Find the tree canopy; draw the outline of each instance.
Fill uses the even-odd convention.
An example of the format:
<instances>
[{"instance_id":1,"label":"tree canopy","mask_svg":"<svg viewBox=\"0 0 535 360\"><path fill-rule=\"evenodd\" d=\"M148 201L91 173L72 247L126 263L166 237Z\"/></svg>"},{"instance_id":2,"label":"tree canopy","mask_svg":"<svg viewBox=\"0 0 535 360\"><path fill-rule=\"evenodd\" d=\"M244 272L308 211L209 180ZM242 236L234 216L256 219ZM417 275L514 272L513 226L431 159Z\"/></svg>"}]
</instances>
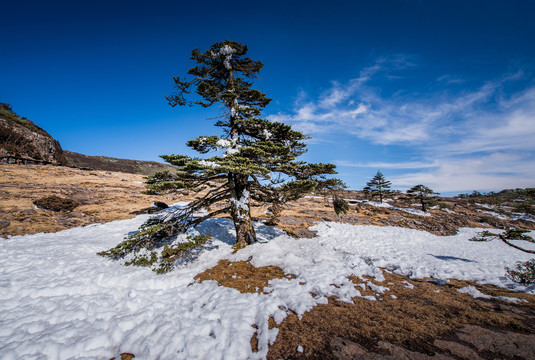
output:
<instances>
[{"instance_id":1,"label":"tree canopy","mask_svg":"<svg viewBox=\"0 0 535 360\"><path fill-rule=\"evenodd\" d=\"M263 66L261 62L246 57L248 46L227 40L214 44L205 51L193 49L191 59L197 64L187 72L190 77L173 77L177 92L165 98L171 106L198 105L206 108L216 104L222 107L222 113L214 125L221 130L215 135L204 135L187 142L187 146L197 151L203 157L191 157L183 155L166 155L160 156L167 162L177 167L177 173L164 172L156 174L147 180L149 193L162 193L184 189L192 190L199 195L185 208L176 211L163 218L159 217L151 219L143 226L141 231L129 237L117 247L102 254L116 258L141 248L153 248L163 239L185 231L207 219L222 214L228 214L232 218L236 231L236 248L240 248L257 241L250 213L251 202L272 204L277 208L290 201L294 201L315 190L335 191L345 186L340 180L326 176L336 173L334 164L308 163L296 159L306 152L305 135L292 129L289 125L260 118L261 111L272 101L262 91L252 88L253 81ZM343 199L336 197L335 205L337 212L346 210ZM196 216L204 210L204 215Z\"/></svg>"},{"instance_id":2,"label":"tree canopy","mask_svg":"<svg viewBox=\"0 0 535 360\"><path fill-rule=\"evenodd\" d=\"M378 196L382 204L384 196L390 192L391 182L386 180L384 176L379 169L375 176L370 181L365 184L367 185L364 189L364 193L371 193L372 198Z\"/></svg>"},{"instance_id":3,"label":"tree canopy","mask_svg":"<svg viewBox=\"0 0 535 360\"><path fill-rule=\"evenodd\" d=\"M420 200L421 207L423 212L427 211L427 205L435 196L440 195L431 189L421 184L415 186L408 190L407 189L407 194L411 195L414 198Z\"/></svg>"}]
</instances>

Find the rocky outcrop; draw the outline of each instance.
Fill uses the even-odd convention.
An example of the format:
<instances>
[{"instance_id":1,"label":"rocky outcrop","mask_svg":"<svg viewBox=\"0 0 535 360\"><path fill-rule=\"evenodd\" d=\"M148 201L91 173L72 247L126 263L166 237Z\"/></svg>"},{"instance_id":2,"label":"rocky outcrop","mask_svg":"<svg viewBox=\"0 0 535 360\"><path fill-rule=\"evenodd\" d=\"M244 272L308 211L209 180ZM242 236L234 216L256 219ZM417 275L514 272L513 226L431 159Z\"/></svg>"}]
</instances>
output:
<instances>
[{"instance_id":1,"label":"rocky outcrop","mask_svg":"<svg viewBox=\"0 0 535 360\"><path fill-rule=\"evenodd\" d=\"M37 126L27 119L21 118L16 114L3 108L0 114L0 156L11 156L20 158L38 160L60 165L66 165L67 162L63 154L63 151L58 141L45 131Z\"/></svg>"}]
</instances>

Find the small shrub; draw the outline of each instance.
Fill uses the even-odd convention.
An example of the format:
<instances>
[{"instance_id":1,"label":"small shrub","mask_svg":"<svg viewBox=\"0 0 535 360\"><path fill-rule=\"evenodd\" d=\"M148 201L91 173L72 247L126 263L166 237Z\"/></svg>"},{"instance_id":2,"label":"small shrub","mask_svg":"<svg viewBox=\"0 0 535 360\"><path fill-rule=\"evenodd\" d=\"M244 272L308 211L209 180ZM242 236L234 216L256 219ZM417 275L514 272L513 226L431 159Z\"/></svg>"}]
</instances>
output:
<instances>
[{"instance_id":1,"label":"small shrub","mask_svg":"<svg viewBox=\"0 0 535 360\"><path fill-rule=\"evenodd\" d=\"M531 215L535 215L535 207L529 202L528 202L524 201L526 202L516 203L513 205L517 213L518 212Z\"/></svg>"},{"instance_id":2,"label":"small shrub","mask_svg":"<svg viewBox=\"0 0 535 360\"><path fill-rule=\"evenodd\" d=\"M39 208L53 211L57 212L64 211L69 212L81 204L78 203L70 199L60 197L55 195L50 196L44 197L34 201L33 204Z\"/></svg>"},{"instance_id":3,"label":"small shrub","mask_svg":"<svg viewBox=\"0 0 535 360\"><path fill-rule=\"evenodd\" d=\"M333 206L335 211L338 216L342 213L347 214L348 211L350 207L349 206L348 202L344 199L338 196L335 196L333 200Z\"/></svg>"},{"instance_id":4,"label":"small shrub","mask_svg":"<svg viewBox=\"0 0 535 360\"><path fill-rule=\"evenodd\" d=\"M495 234L486 230L485 231L478 233L479 234L469 239L469 241L474 241L483 242L492 240L492 238L499 236Z\"/></svg>"},{"instance_id":5,"label":"small shrub","mask_svg":"<svg viewBox=\"0 0 535 360\"><path fill-rule=\"evenodd\" d=\"M513 281L520 284L527 285L535 283L535 259L532 259L525 262L517 262L516 267L514 270L507 267L505 269L507 273L507 277Z\"/></svg>"},{"instance_id":6,"label":"small shrub","mask_svg":"<svg viewBox=\"0 0 535 360\"><path fill-rule=\"evenodd\" d=\"M505 234L505 238L508 240L522 240L531 242L535 242L535 240L530 236L524 234L530 231L525 230L515 229L511 228L507 230Z\"/></svg>"}]
</instances>

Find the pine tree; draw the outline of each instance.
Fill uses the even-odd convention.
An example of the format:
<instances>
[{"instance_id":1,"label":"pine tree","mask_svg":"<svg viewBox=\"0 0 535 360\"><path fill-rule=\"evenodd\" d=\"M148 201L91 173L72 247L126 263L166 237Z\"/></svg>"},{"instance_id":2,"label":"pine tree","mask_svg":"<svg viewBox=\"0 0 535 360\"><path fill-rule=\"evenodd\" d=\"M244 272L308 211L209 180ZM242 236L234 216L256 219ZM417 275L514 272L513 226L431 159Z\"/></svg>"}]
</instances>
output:
<instances>
[{"instance_id":1,"label":"pine tree","mask_svg":"<svg viewBox=\"0 0 535 360\"><path fill-rule=\"evenodd\" d=\"M427 207L426 205L431 201L433 197L439 195L439 194L435 192L431 189L423 185L420 184L415 186L408 190L407 189L407 194L412 195L410 196L414 198L420 200L422 211L426 212L427 211Z\"/></svg>"},{"instance_id":2,"label":"pine tree","mask_svg":"<svg viewBox=\"0 0 535 360\"><path fill-rule=\"evenodd\" d=\"M365 191L369 192L372 197L379 196L381 204L385 195L389 193L389 189L391 185L391 182L386 180L381 172L382 171L378 171L376 175L372 179L372 180L366 183Z\"/></svg>"},{"instance_id":3,"label":"pine tree","mask_svg":"<svg viewBox=\"0 0 535 360\"><path fill-rule=\"evenodd\" d=\"M174 77L177 93L166 98L171 106L198 105L206 108L216 104L224 109L222 115L214 124L221 130L219 135L201 136L196 139L188 141L187 145L201 154L212 156L202 158L179 155L166 155L160 156L167 162L177 167L177 173L158 173L147 181L150 193L163 193L187 188L200 194L186 209L175 212L165 219L156 218L148 221L137 234L128 238L118 247L102 254L116 258L124 256L128 251L142 247L151 248L162 239L170 237L219 214L230 214L236 230L236 248L241 248L257 240L250 213L251 202L272 204L275 209L290 201L294 201L315 190L326 190L335 191L345 186L339 179L327 179L326 175L336 173L334 164L309 164L295 159L306 152L306 136L285 124L260 118L261 112L271 101L263 92L252 88L252 81L263 67L262 63L245 56L248 50L247 46L233 41L226 40L214 44L204 52L194 48L191 59L197 64L187 72L192 79ZM219 208L199 218L193 215L203 209L210 209L217 204L224 204Z\"/></svg>"}]
</instances>

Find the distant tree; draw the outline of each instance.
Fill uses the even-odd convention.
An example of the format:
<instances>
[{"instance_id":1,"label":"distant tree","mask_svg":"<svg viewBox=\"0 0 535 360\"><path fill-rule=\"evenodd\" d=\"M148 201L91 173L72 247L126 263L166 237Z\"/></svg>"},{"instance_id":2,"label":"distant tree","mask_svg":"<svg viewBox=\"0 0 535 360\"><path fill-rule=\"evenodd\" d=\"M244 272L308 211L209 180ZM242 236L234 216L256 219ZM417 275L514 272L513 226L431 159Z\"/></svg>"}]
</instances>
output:
<instances>
[{"instance_id":1,"label":"distant tree","mask_svg":"<svg viewBox=\"0 0 535 360\"><path fill-rule=\"evenodd\" d=\"M419 200L421 205L422 211L426 212L428 203L436 196L440 194L435 192L431 189L423 185L420 184L415 186L408 190L407 189L407 194L409 194L412 198L417 199Z\"/></svg>"},{"instance_id":2,"label":"distant tree","mask_svg":"<svg viewBox=\"0 0 535 360\"><path fill-rule=\"evenodd\" d=\"M365 191L371 194L372 198L378 196L382 204L383 199L390 191L391 182L386 180L380 170L376 174L372 179L372 180L366 183Z\"/></svg>"},{"instance_id":3,"label":"distant tree","mask_svg":"<svg viewBox=\"0 0 535 360\"><path fill-rule=\"evenodd\" d=\"M224 112L214 126L222 130L220 135L203 136L188 141L187 145L201 154L212 153L210 157L201 158L182 155L166 155L160 156L167 162L177 167L177 174L160 173L148 179L149 192L157 193L187 189L200 194L187 208L176 212L164 220L156 218L145 224L140 232L127 238L126 242L104 255L119 257L126 255L126 248L153 247L160 240L181 232L219 214L229 214L234 223L237 241L236 249L257 242L250 212L252 201L271 204L276 209L290 201L294 201L313 191L323 189L334 190L343 188L344 184L339 179L328 179L326 175L336 173L334 164L309 164L295 159L306 152L306 136L285 124L259 118L261 112L271 101L263 92L252 88L252 82L264 64L246 57L248 47L237 42L225 40L214 44L206 51L192 50L191 59L197 64L187 72L193 78L174 77L177 93L166 98L171 106L198 105L206 108L217 104ZM204 209L210 209L217 204L219 208L201 216L193 216ZM338 209L343 209L338 198L335 204Z\"/></svg>"},{"instance_id":4,"label":"distant tree","mask_svg":"<svg viewBox=\"0 0 535 360\"><path fill-rule=\"evenodd\" d=\"M371 190L369 186L365 186L362 191L363 195L364 195L366 200L370 199L371 197Z\"/></svg>"}]
</instances>

